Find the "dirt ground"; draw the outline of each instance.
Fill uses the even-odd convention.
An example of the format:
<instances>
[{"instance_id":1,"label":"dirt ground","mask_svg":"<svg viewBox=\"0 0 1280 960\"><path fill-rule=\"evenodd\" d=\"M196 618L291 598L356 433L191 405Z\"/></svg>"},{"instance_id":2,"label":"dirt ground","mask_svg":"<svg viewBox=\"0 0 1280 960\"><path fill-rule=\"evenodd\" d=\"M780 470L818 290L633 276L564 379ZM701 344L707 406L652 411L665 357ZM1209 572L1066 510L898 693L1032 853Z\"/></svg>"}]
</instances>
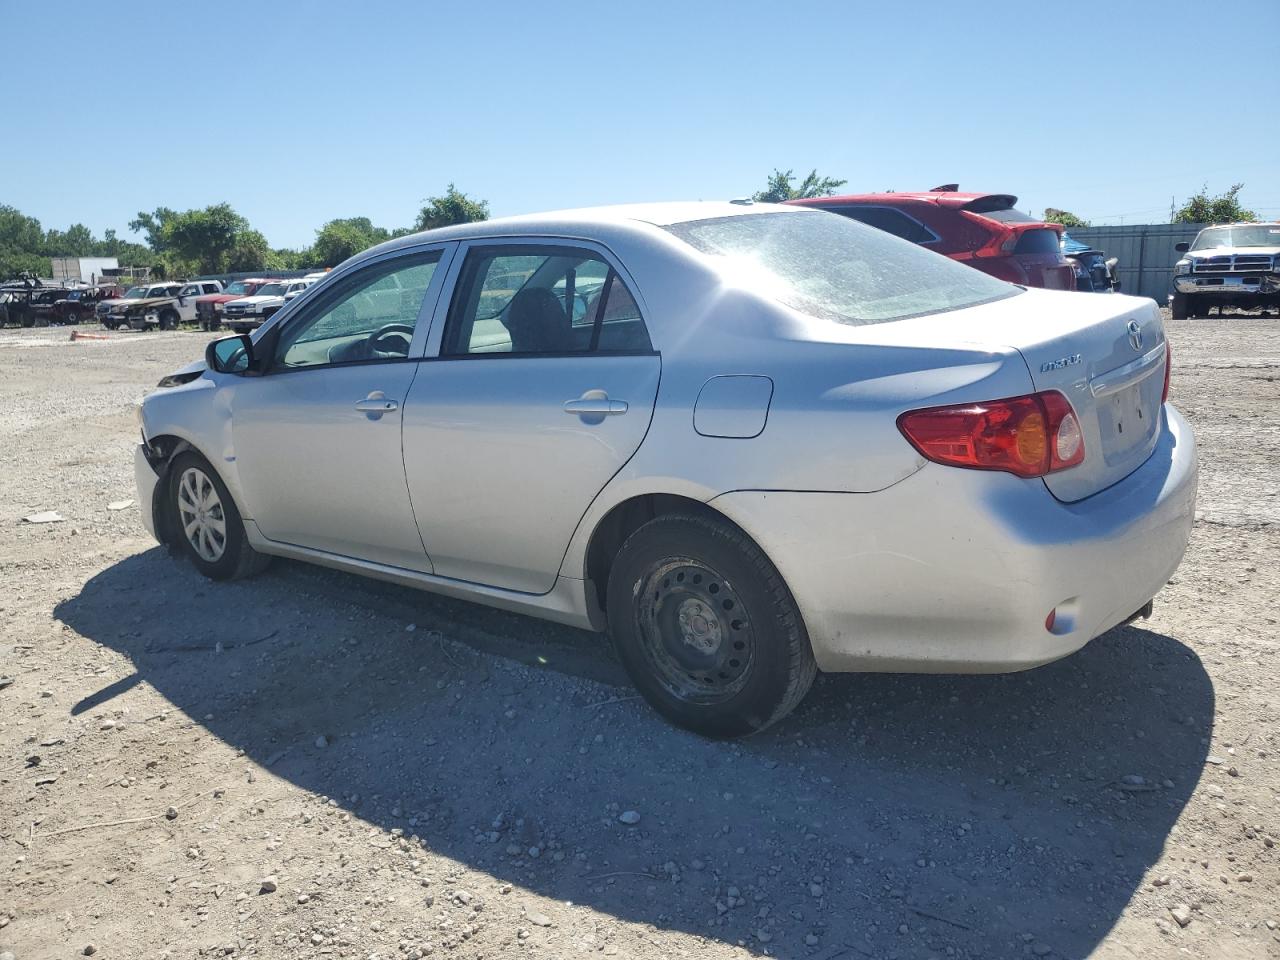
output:
<instances>
[{"instance_id":1,"label":"dirt ground","mask_svg":"<svg viewBox=\"0 0 1280 960\"><path fill-rule=\"evenodd\" d=\"M1174 400L1193 421L1201 447L1200 511L1189 553L1147 621L1113 631L1066 660L1025 674L993 677L825 676L793 717L747 742L713 744L668 727L637 699L597 636L284 561L254 580L215 586L147 538L132 498L133 405L162 375L202 352L201 334L112 334L108 340L69 342L66 330L0 330L0 959L236 957L680 958L1280 957L1280 720L1277 659L1280 540L1280 321L1235 317L1172 323ZM21 518L48 509L66 520L34 525Z\"/></svg>"}]
</instances>

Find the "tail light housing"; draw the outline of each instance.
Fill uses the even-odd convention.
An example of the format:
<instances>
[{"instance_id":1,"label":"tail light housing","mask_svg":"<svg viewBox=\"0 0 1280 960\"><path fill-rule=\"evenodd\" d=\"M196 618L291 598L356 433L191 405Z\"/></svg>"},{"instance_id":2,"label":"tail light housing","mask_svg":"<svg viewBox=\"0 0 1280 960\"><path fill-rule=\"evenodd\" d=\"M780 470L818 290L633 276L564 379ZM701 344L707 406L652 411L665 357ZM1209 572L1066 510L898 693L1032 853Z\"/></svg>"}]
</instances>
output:
<instances>
[{"instance_id":1,"label":"tail light housing","mask_svg":"<svg viewBox=\"0 0 1280 960\"><path fill-rule=\"evenodd\" d=\"M1171 346L1166 338L1166 352L1165 367L1162 394L1162 404L1168 401L1170 389L1171 367Z\"/></svg>"},{"instance_id":2,"label":"tail light housing","mask_svg":"<svg viewBox=\"0 0 1280 960\"><path fill-rule=\"evenodd\" d=\"M1039 393L978 403L925 408L904 413L896 420L900 431L923 457L941 464L974 469L1002 471L1031 479L1078 465L1085 459L1085 444L1079 420L1068 399L1060 391L1044 391Z\"/></svg>"}]
</instances>

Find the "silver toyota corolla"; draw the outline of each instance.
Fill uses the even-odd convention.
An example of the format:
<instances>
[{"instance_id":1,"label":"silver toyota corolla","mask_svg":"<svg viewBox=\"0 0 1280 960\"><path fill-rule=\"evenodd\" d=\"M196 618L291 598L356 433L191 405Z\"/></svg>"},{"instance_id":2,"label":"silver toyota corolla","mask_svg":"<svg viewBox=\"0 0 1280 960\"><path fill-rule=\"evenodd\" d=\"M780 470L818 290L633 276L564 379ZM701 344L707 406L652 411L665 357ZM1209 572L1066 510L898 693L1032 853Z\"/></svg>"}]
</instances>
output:
<instances>
[{"instance_id":1,"label":"silver toyota corolla","mask_svg":"<svg viewBox=\"0 0 1280 960\"><path fill-rule=\"evenodd\" d=\"M253 335L212 341L203 362L171 375L144 401L135 475L148 528L214 579L243 578L283 555L609 633L638 690L671 721L711 736L762 730L802 700L817 671L1001 672L1031 668L1067 654L1144 611L1182 559L1192 522L1197 471L1193 432L1167 399L1169 348L1153 301L1022 289L833 213L748 203L675 203L564 212L451 227L397 239L353 258L286 306Z\"/></svg>"}]
</instances>

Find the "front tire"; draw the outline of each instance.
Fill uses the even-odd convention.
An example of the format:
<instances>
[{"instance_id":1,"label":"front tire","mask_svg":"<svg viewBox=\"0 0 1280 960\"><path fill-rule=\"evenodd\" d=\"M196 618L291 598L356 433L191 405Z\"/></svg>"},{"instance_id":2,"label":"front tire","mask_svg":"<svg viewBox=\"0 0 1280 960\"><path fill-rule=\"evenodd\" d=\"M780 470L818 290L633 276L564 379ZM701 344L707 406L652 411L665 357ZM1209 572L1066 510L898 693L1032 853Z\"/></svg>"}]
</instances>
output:
<instances>
[{"instance_id":1,"label":"front tire","mask_svg":"<svg viewBox=\"0 0 1280 960\"><path fill-rule=\"evenodd\" d=\"M192 452L185 452L176 457L170 465L168 507L175 538L200 572L212 580L234 580L257 574L268 565L270 558L254 550L248 542L241 516L224 483L204 458Z\"/></svg>"},{"instance_id":2,"label":"front tire","mask_svg":"<svg viewBox=\"0 0 1280 960\"><path fill-rule=\"evenodd\" d=\"M159 315L158 322L159 329L163 331L168 331L177 330L179 323L179 315L174 311L170 310L166 310Z\"/></svg>"},{"instance_id":3,"label":"front tire","mask_svg":"<svg viewBox=\"0 0 1280 960\"><path fill-rule=\"evenodd\" d=\"M1189 300L1188 295L1175 292L1172 296L1170 305L1171 307L1171 318L1175 320L1183 320L1188 318Z\"/></svg>"},{"instance_id":4,"label":"front tire","mask_svg":"<svg viewBox=\"0 0 1280 960\"><path fill-rule=\"evenodd\" d=\"M620 658L637 689L656 710L673 723L714 739L736 737L761 731L791 713L809 690L817 670L807 633L794 599L774 566L754 542L728 523L693 514L668 514L645 523L624 542L610 571L607 600L610 633Z\"/></svg>"}]
</instances>

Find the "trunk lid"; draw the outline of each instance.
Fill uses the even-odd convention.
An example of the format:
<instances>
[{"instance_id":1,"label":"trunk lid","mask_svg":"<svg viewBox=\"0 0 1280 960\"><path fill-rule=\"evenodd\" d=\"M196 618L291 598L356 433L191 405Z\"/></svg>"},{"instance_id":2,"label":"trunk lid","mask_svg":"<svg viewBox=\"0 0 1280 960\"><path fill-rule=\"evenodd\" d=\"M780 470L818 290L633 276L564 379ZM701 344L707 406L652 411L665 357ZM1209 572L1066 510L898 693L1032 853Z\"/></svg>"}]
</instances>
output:
<instances>
[{"instance_id":1,"label":"trunk lid","mask_svg":"<svg viewBox=\"0 0 1280 960\"><path fill-rule=\"evenodd\" d=\"M1156 303L1141 298L1111 297L1099 307L1082 305L1078 312L1080 324L1075 330L1016 345L1023 354L1037 390L1059 389L1069 399L1079 418L1086 443L1086 460L1079 466L1046 476L1045 483L1058 499L1075 502L1123 479L1145 462L1155 448L1162 421L1162 397L1168 346Z\"/></svg>"},{"instance_id":2,"label":"trunk lid","mask_svg":"<svg viewBox=\"0 0 1280 960\"><path fill-rule=\"evenodd\" d=\"M979 346L989 350L1012 349L1023 356L1033 391L1058 390L1068 398L1079 420L1087 450L1084 463L1044 477L1045 484L1057 499L1069 502L1080 500L1119 482L1145 462L1155 448L1163 418L1162 399L1166 352L1165 335L1157 306L1151 299L1117 295L1104 297L1030 289L1014 297L967 309L865 328L887 335L890 328L898 328L897 335L936 346ZM974 401L1000 399L994 396L973 396Z\"/></svg>"}]
</instances>

